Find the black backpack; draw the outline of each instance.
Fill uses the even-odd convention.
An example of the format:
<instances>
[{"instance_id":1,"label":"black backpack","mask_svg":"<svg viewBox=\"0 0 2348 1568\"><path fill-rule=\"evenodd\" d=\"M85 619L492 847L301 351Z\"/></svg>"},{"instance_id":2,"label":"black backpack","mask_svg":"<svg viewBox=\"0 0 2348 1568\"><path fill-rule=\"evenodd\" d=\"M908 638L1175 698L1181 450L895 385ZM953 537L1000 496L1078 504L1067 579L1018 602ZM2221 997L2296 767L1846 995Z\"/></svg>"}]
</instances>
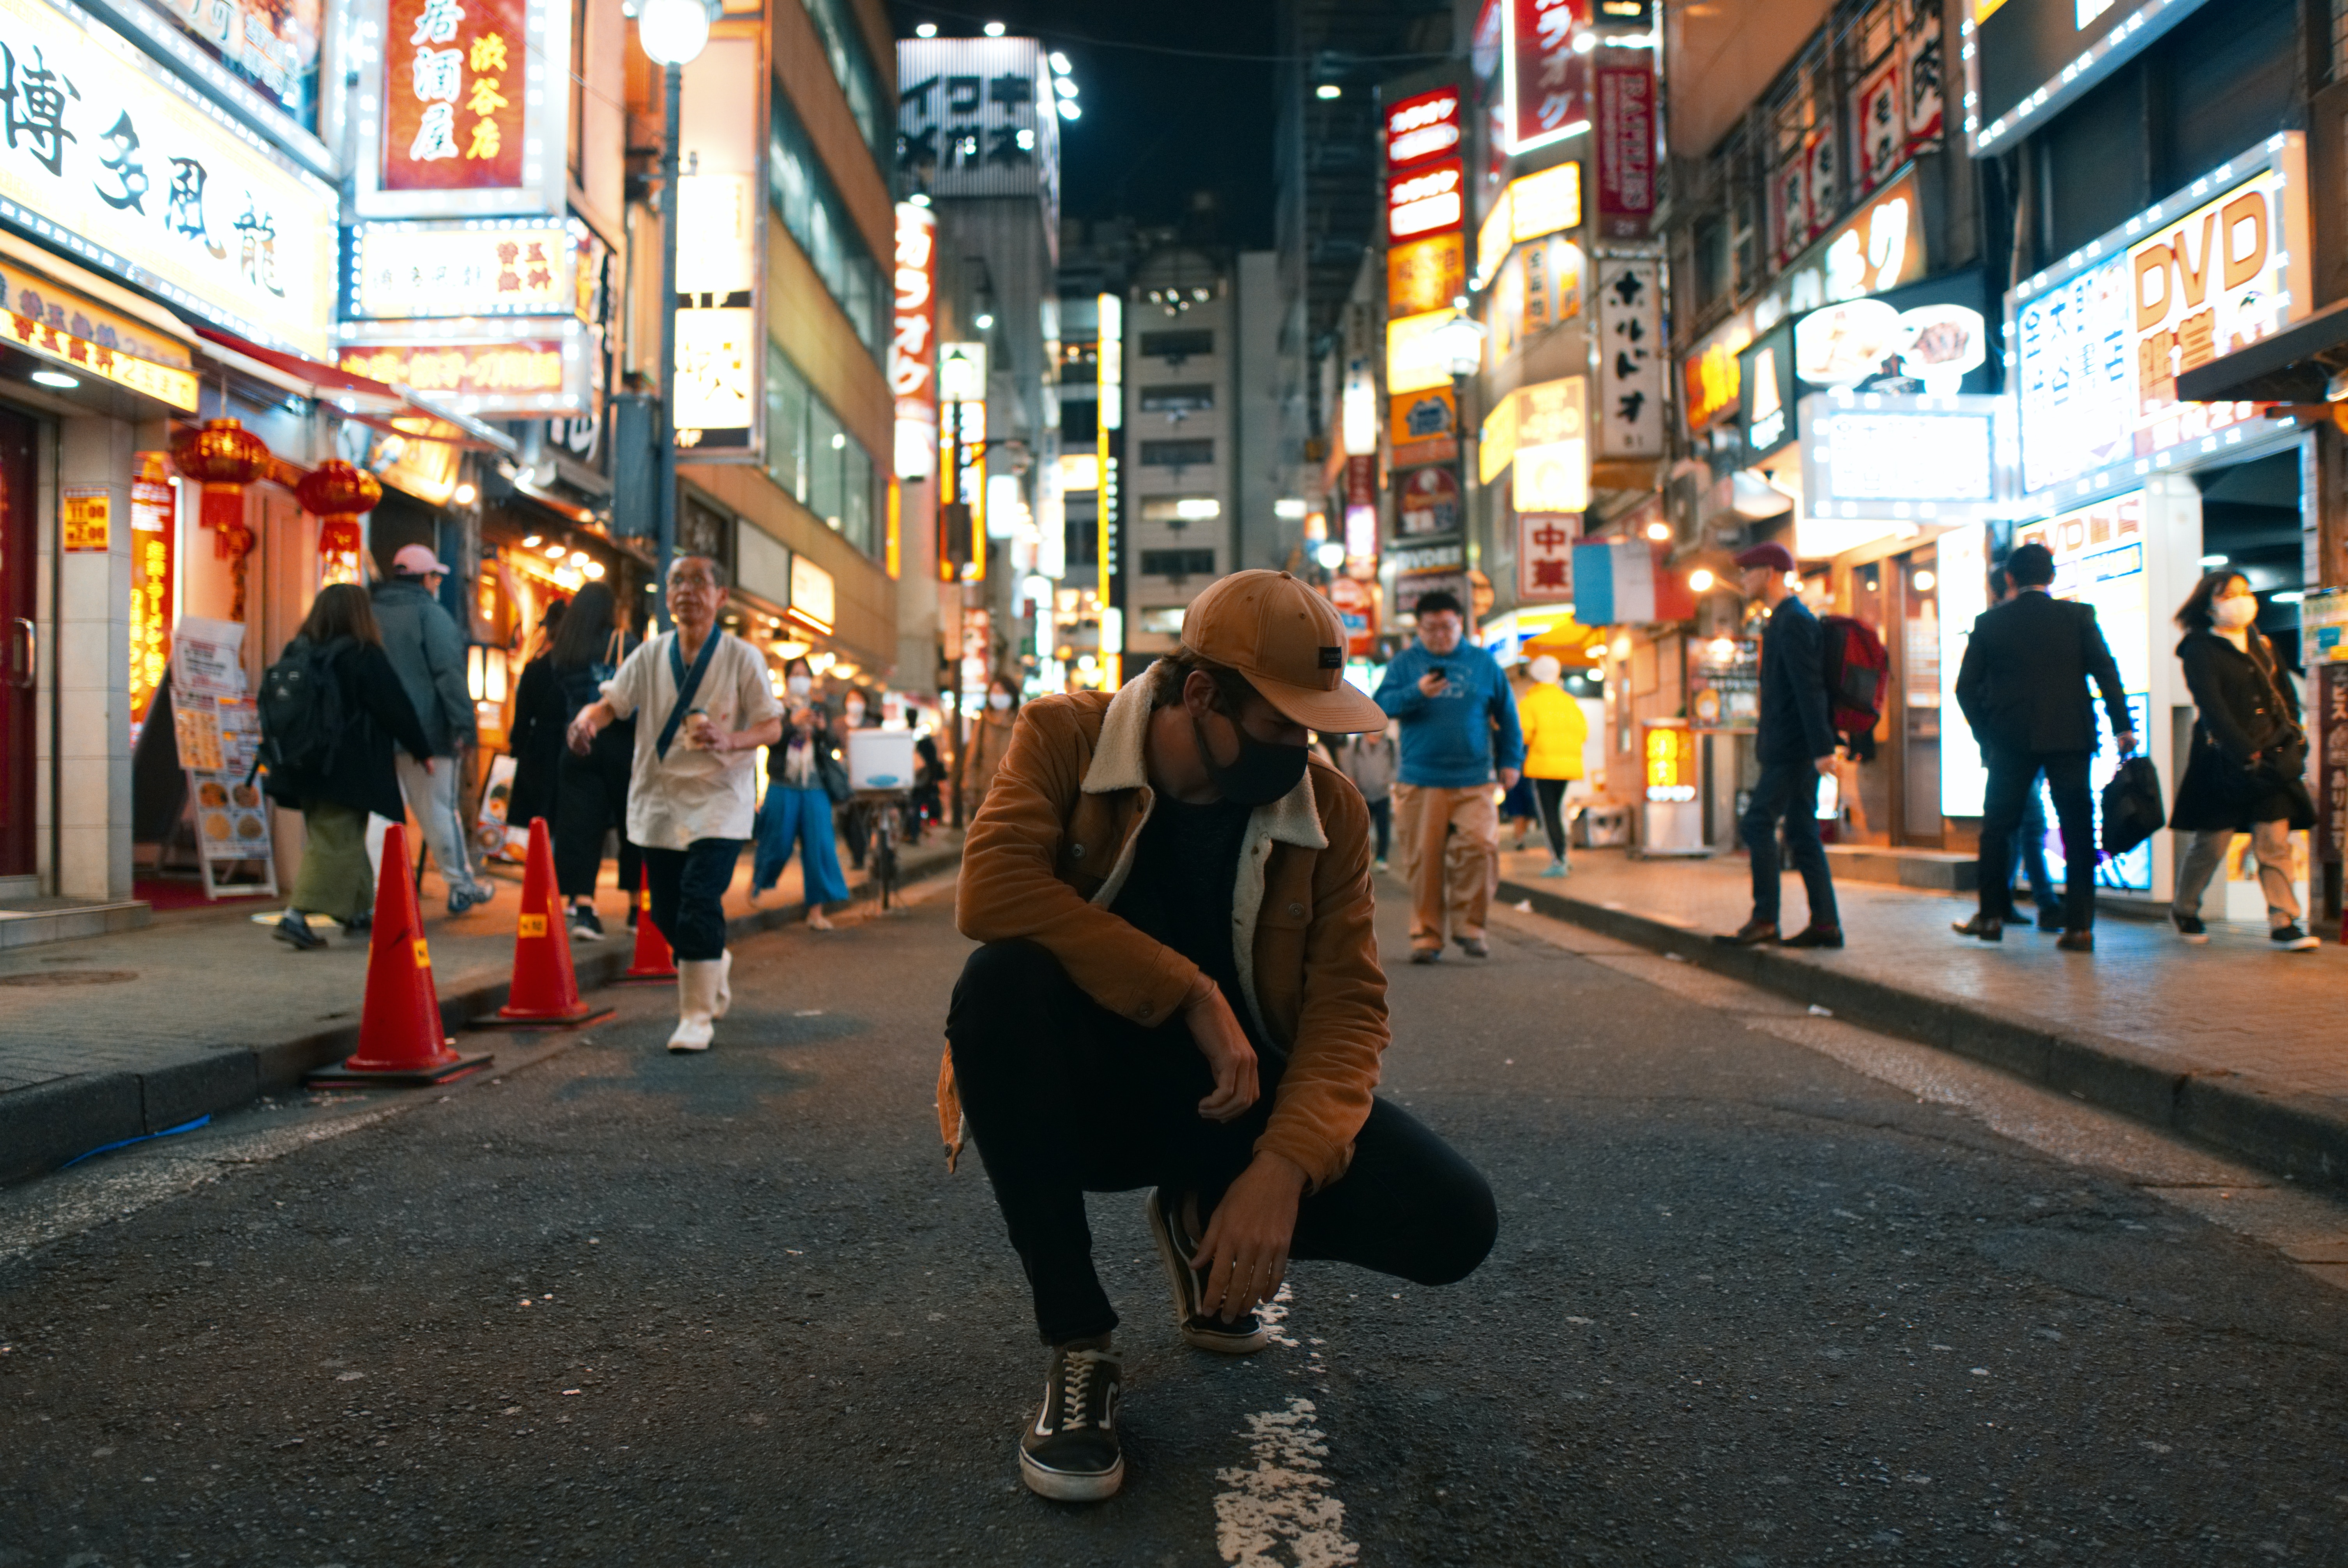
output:
<instances>
[{"instance_id":1,"label":"black backpack","mask_svg":"<svg viewBox=\"0 0 2348 1568\"><path fill-rule=\"evenodd\" d=\"M331 772L346 724L342 682L336 668L338 655L352 643L345 638L322 646L298 636L263 675L256 702L263 736L258 761L272 774L321 775Z\"/></svg>"}]
</instances>

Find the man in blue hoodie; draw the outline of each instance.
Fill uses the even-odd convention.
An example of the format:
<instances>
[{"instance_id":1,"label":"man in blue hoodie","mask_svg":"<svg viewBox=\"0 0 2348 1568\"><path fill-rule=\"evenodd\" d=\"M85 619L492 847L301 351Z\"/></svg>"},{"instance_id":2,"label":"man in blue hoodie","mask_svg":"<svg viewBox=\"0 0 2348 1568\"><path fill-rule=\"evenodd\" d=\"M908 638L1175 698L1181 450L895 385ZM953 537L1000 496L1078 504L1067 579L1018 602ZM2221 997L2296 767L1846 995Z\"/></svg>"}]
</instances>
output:
<instances>
[{"instance_id":1,"label":"man in blue hoodie","mask_svg":"<svg viewBox=\"0 0 2348 1568\"><path fill-rule=\"evenodd\" d=\"M1437 590L1422 596L1415 605L1418 639L1390 663L1374 700L1400 723L1400 769L1393 797L1396 837L1412 897L1411 962L1430 964L1441 957L1447 917L1457 944L1472 958L1488 955L1483 929L1498 872L1498 817L1494 786L1495 763L1500 790L1514 787L1525 753L1513 695L1498 661L1485 650L1464 642L1464 616L1456 596Z\"/></svg>"}]
</instances>

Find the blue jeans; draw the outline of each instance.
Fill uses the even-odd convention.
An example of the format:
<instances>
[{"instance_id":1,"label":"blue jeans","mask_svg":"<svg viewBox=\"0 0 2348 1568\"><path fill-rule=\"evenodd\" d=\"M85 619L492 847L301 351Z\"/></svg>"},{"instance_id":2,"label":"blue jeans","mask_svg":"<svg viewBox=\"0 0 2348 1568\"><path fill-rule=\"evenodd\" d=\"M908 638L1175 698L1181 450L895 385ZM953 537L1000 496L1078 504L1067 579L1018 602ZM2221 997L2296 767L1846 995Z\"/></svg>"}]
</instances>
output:
<instances>
[{"instance_id":1,"label":"blue jeans","mask_svg":"<svg viewBox=\"0 0 2348 1568\"><path fill-rule=\"evenodd\" d=\"M792 788L771 781L757 818L753 888L760 894L774 886L789 860L795 837L800 845L805 898L809 905L847 901L850 895L839 863L831 817L831 801L823 788Z\"/></svg>"},{"instance_id":2,"label":"blue jeans","mask_svg":"<svg viewBox=\"0 0 2348 1568\"><path fill-rule=\"evenodd\" d=\"M1780 911L1779 865L1776 844L1778 818L1783 817L1785 836L1793 860L1803 879L1808 902L1808 920L1812 926L1838 927L1839 921L1828 866L1818 825L1816 810L1820 776L1812 763L1805 762L1766 763L1750 794L1747 809L1740 822L1740 835L1750 854L1755 920L1777 924Z\"/></svg>"},{"instance_id":3,"label":"blue jeans","mask_svg":"<svg viewBox=\"0 0 2348 1568\"><path fill-rule=\"evenodd\" d=\"M2042 918L2053 915L2055 906L2044 842L2048 829L2043 799L2034 778L2013 842L2012 857L2019 862L2018 868L2010 866L2004 881L2011 887L2017 869L2026 879L2034 906Z\"/></svg>"}]
</instances>

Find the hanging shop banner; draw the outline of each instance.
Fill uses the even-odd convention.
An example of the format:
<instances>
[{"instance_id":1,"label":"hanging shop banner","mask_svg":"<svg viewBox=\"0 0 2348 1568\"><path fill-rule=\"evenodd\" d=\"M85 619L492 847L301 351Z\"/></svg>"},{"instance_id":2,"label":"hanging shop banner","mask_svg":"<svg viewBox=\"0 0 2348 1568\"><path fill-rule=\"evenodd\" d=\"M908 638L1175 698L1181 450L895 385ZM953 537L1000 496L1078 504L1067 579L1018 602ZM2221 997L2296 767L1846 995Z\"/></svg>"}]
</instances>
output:
<instances>
[{"instance_id":1,"label":"hanging shop banner","mask_svg":"<svg viewBox=\"0 0 2348 1568\"><path fill-rule=\"evenodd\" d=\"M1904 96L1901 86L1901 61L1896 49L1853 90L1850 110L1855 141L1854 179L1859 191L1870 190L1905 159L1907 145Z\"/></svg>"},{"instance_id":2,"label":"hanging shop banner","mask_svg":"<svg viewBox=\"0 0 2348 1568\"><path fill-rule=\"evenodd\" d=\"M1790 323L1781 323L1737 354L1740 420L1745 461L1751 465L1767 457L1797 437L1795 415L1799 395L1794 371L1793 329Z\"/></svg>"},{"instance_id":3,"label":"hanging shop banner","mask_svg":"<svg viewBox=\"0 0 2348 1568\"><path fill-rule=\"evenodd\" d=\"M1694 615L1694 599L1684 575L1668 568L1668 546L1635 537L1585 540L1573 546L1574 620L1585 626L1636 625L1686 620Z\"/></svg>"},{"instance_id":4,"label":"hanging shop banner","mask_svg":"<svg viewBox=\"0 0 2348 1568\"><path fill-rule=\"evenodd\" d=\"M740 448L749 444L757 395L754 367L764 352L755 310L725 306L676 311L676 445L700 453L712 448Z\"/></svg>"},{"instance_id":5,"label":"hanging shop banner","mask_svg":"<svg viewBox=\"0 0 2348 1568\"><path fill-rule=\"evenodd\" d=\"M1909 151L1913 153L1940 139L1944 118L1944 77L1946 65L1941 18L1938 6L1919 5L1911 27L1901 42L1905 116Z\"/></svg>"},{"instance_id":6,"label":"hanging shop banner","mask_svg":"<svg viewBox=\"0 0 2348 1568\"><path fill-rule=\"evenodd\" d=\"M1460 527L1460 491L1457 475L1449 466L1433 466L1408 470L1396 477L1396 537L1413 538L1457 534Z\"/></svg>"},{"instance_id":7,"label":"hanging shop banner","mask_svg":"<svg viewBox=\"0 0 2348 1568\"><path fill-rule=\"evenodd\" d=\"M1412 315L1445 309L1467 292L1464 236L1456 231L1391 246L1387 251L1388 294L1387 312L1389 317Z\"/></svg>"},{"instance_id":8,"label":"hanging shop banner","mask_svg":"<svg viewBox=\"0 0 2348 1568\"><path fill-rule=\"evenodd\" d=\"M350 287L344 312L346 318L447 318L496 314L560 314L571 309L576 298L575 265L585 228L573 220L536 219L361 223L354 228Z\"/></svg>"},{"instance_id":9,"label":"hanging shop banner","mask_svg":"<svg viewBox=\"0 0 2348 1568\"><path fill-rule=\"evenodd\" d=\"M1464 227L1466 174L1461 160L1451 159L1394 173L1387 180L1387 231L1390 241L1402 241L1421 236L1457 231Z\"/></svg>"},{"instance_id":10,"label":"hanging shop banner","mask_svg":"<svg viewBox=\"0 0 2348 1568\"><path fill-rule=\"evenodd\" d=\"M40 0L15 0L0 10L0 48L5 48L6 149L0 152L0 217L59 250L252 341L322 358L326 351L337 243L335 229L317 216L335 210L335 191L234 121L134 45L78 8L63 12Z\"/></svg>"},{"instance_id":11,"label":"hanging shop banner","mask_svg":"<svg viewBox=\"0 0 2348 1568\"><path fill-rule=\"evenodd\" d=\"M1504 263L1491 292L1487 319L1491 333L1486 343L1491 361L1498 363L1515 354L1527 338L1581 316L1587 262L1582 250L1561 234L1553 234L1517 248Z\"/></svg>"},{"instance_id":12,"label":"hanging shop banner","mask_svg":"<svg viewBox=\"0 0 2348 1568\"><path fill-rule=\"evenodd\" d=\"M2025 492L2085 496L2127 485L2171 462L2186 446L2260 419L2256 404L2179 404L2174 395L2177 374L2271 335L2311 309L2310 251L2302 137L2282 132L2078 251L2072 261L2021 282L2007 297Z\"/></svg>"},{"instance_id":13,"label":"hanging shop banner","mask_svg":"<svg viewBox=\"0 0 2348 1568\"><path fill-rule=\"evenodd\" d=\"M936 220L933 209L901 202L895 208L893 329L888 364L895 415L895 472L901 477L923 477L934 472L939 425L939 401L935 373L936 282ZM1097 455L1094 473L1081 488L1097 488ZM1063 467L1073 459L1063 456Z\"/></svg>"},{"instance_id":14,"label":"hanging shop banner","mask_svg":"<svg viewBox=\"0 0 2348 1568\"><path fill-rule=\"evenodd\" d=\"M1051 108L1056 96L1044 46L1033 37L898 39L896 78L899 84L898 168L909 189L927 189L936 197L1034 197L1045 205L1045 235L1056 238L1059 226L1059 118Z\"/></svg>"},{"instance_id":15,"label":"hanging shop banner","mask_svg":"<svg viewBox=\"0 0 2348 1568\"><path fill-rule=\"evenodd\" d=\"M1581 534L1581 516L1577 513L1519 513L1518 519L1519 603L1568 602L1573 599L1572 552Z\"/></svg>"},{"instance_id":16,"label":"hanging shop banner","mask_svg":"<svg viewBox=\"0 0 2348 1568\"><path fill-rule=\"evenodd\" d=\"M1456 153L1462 138L1462 103L1457 88L1445 87L1404 97L1386 109L1384 119L1385 159L1389 169L1407 168Z\"/></svg>"},{"instance_id":17,"label":"hanging shop banner","mask_svg":"<svg viewBox=\"0 0 2348 1568\"><path fill-rule=\"evenodd\" d=\"M582 416L590 412L591 333L574 319L526 318L485 323L504 329L499 335L470 339L440 336L462 323L427 322L411 328L394 323L355 325L335 358L338 367L349 373L445 399L459 413Z\"/></svg>"},{"instance_id":18,"label":"hanging shop banner","mask_svg":"<svg viewBox=\"0 0 2348 1568\"><path fill-rule=\"evenodd\" d=\"M1739 354L1753 340L1751 313L1746 310L1715 331L1681 364L1681 382L1684 423L1691 438L1738 410L1740 391Z\"/></svg>"},{"instance_id":19,"label":"hanging shop banner","mask_svg":"<svg viewBox=\"0 0 2348 1568\"><path fill-rule=\"evenodd\" d=\"M173 580L177 492L170 482L167 455L157 450L137 454L138 466L130 487L130 583L129 607L129 666L130 703L134 739L169 671L174 598Z\"/></svg>"},{"instance_id":20,"label":"hanging shop banner","mask_svg":"<svg viewBox=\"0 0 2348 1568\"><path fill-rule=\"evenodd\" d=\"M1508 151L1517 156L1571 135L1590 123L1588 56L1574 51L1573 37L1588 26L1588 0L1502 0L1504 95Z\"/></svg>"},{"instance_id":21,"label":"hanging shop banner","mask_svg":"<svg viewBox=\"0 0 2348 1568\"><path fill-rule=\"evenodd\" d=\"M363 26L350 30L350 67L376 89L353 95L360 147L354 206L364 219L561 212L566 209L572 8L525 0L382 0L382 32Z\"/></svg>"},{"instance_id":22,"label":"hanging shop banner","mask_svg":"<svg viewBox=\"0 0 2348 1568\"><path fill-rule=\"evenodd\" d=\"M1595 133L1598 236L1607 240L1642 240L1649 234L1655 203L1655 150L1658 143L1655 75L1652 66L1602 63L1595 70Z\"/></svg>"},{"instance_id":23,"label":"hanging shop banner","mask_svg":"<svg viewBox=\"0 0 2348 1568\"><path fill-rule=\"evenodd\" d=\"M1646 459L1663 456L1664 408L1660 260L1602 258L1597 262L1597 456L1602 459Z\"/></svg>"}]
</instances>

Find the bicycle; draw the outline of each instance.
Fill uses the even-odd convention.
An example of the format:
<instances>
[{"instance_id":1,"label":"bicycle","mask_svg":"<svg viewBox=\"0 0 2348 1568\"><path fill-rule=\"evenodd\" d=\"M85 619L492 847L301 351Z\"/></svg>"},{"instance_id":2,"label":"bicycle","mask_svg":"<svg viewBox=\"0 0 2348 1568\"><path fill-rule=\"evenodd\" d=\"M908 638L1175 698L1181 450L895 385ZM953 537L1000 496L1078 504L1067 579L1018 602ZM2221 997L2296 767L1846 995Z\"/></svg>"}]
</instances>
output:
<instances>
[{"instance_id":1,"label":"bicycle","mask_svg":"<svg viewBox=\"0 0 2348 1568\"><path fill-rule=\"evenodd\" d=\"M910 790L903 788L858 790L856 803L867 808L866 815L870 824L866 864L877 895L880 912L886 914L892 907L902 907L901 866L898 847L902 813L910 802Z\"/></svg>"}]
</instances>

